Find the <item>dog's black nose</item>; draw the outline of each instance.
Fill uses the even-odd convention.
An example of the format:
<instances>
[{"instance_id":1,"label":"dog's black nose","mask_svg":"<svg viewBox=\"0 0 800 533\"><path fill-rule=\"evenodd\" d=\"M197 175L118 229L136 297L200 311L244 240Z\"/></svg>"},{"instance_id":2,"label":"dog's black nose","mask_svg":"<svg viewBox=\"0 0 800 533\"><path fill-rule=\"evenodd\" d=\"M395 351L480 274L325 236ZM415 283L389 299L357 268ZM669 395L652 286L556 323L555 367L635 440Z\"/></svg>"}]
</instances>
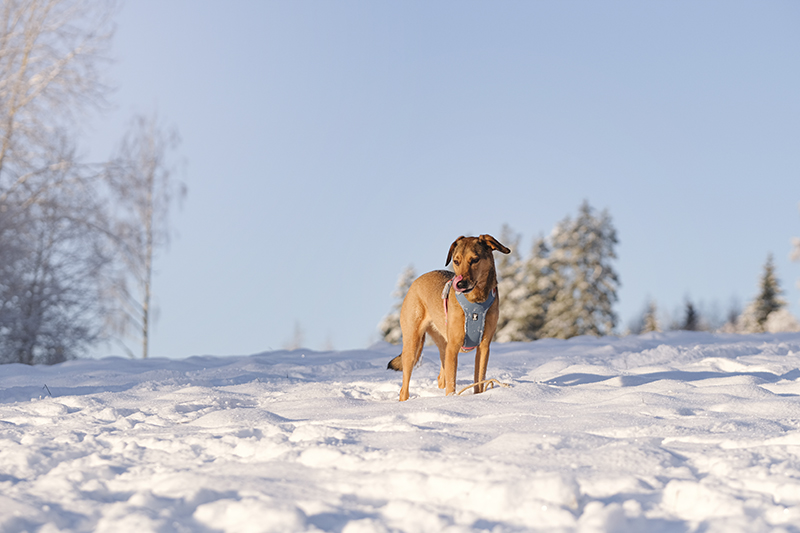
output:
<instances>
[{"instance_id":1,"label":"dog's black nose","mask_svg":"<svg viewBox=\"0 0 800 533\"><path fill-rule=\"evenodd\" d=\"M462 290L466 289L469 285L468 281L463 279L461 279L456 283L456 287L461 290Z\"/></svg>"}]
</instances>

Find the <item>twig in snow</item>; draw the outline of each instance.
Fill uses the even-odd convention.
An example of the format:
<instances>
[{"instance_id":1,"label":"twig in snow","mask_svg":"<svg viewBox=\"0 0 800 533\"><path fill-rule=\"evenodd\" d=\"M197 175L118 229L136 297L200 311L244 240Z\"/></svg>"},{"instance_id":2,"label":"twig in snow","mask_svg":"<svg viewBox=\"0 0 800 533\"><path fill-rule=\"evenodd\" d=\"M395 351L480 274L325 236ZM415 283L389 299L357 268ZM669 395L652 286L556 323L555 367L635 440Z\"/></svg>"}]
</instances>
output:
<instances>
[{"instance_id":1,"label":"twig in snow","mask_svg":"<svg viewBox=\"0 0 800 533\"><path fill-rule=\"evenodd\" d=\"M493 389L496 384L507 388L511 388L511 385L501 382L495 379L489 379L468 385L456 394L460 395L468 389L474 386L485 384L490 384Z\"/></svg>"}]
</instances>

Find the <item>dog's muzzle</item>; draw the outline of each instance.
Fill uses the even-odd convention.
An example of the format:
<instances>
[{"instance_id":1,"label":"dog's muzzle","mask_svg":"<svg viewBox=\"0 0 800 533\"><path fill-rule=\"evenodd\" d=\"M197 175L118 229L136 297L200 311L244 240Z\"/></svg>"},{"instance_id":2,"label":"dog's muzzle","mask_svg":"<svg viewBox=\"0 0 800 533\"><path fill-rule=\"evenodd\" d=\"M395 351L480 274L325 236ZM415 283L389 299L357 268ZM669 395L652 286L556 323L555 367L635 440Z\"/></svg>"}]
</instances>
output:
<instances>
[{"instance_id":1,"label":"dog's muzzle","mask_svg":"<svg viewBox=\"0 0 800 533\"><path fill-rule=\"evenodd\" d=\"M453 287L457 293L469 293L475 287L468 287L469 283L460 275L453 278Z\"/></svg>"}]
</instances>

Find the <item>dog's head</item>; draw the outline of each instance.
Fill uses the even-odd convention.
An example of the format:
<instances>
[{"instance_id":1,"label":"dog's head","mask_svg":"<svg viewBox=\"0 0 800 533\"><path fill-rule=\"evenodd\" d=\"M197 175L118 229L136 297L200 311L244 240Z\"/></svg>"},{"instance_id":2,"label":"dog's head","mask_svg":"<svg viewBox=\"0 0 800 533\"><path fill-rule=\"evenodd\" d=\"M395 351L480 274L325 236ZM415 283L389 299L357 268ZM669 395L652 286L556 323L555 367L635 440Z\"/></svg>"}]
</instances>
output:
<instances>
[{"instance_id":1,"label":"dog's head","mask_svg":"<svg viewBox=\"0 0 800 533\"><path fill-rule=\"evenodd\" d=\"M510 253L510 249L500 243L490 235L482 235L478 237L460 237L453 242L447 256L446 267L452 260L455 274L454 285L457 292L469 293L478 286L487 291L493 289L496 277L492 252L496 250L506 254Z\"/></svg>"}]
</instances>

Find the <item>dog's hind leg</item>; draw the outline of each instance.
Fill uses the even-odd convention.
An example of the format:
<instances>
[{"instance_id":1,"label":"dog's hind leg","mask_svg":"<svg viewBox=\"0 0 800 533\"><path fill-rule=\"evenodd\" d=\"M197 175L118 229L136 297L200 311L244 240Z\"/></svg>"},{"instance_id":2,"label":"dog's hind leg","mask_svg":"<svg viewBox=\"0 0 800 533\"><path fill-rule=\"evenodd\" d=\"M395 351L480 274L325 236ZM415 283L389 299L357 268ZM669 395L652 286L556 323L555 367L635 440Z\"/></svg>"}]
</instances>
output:
<instances>
[{"instance_id":1,"label":"dog's hind leg","mask_svg":"<svg viewBox=\"0 0 800 533\"><path fill-rule=\"evenodd\" d=\"M400 401L406 401L409 397L409 391L411 374L414 367L419 360L424 343L425 334L418 331L414 331L403 340L403 349L401 355L401 362L403 374L403 378L399 398Z\"/></svg>"},{"instance_id":2,"label":"dog's hind leg","mask_svg":"<svg viewBox=\"0 0 800 533\"><path fill-rule=\"evenodd\" d=\"M403 365L402 363L403 359L403 354L401 354L392 359L387 365L387 369L398 371L403 371ZM420 340L419 345L420 347L417 351L414 357L414 362L412 366L416 366L418 363L421 357L422 346L424 345L425 339L424 333Z\"/></svg>"},{"instance_id":3,"label":"dog's hind leg","mask_svg":"<svg viewBox=\"0 0 800 533\"><path fill-rule=\"evenodd\" d=\"M445 389L445 375L444 370L445 358L447 342L443 335L442 335L436 330L432 328L429 332L431 337L438 349L440 357L440 370L437 381L440 389Z\"/></svg>"},{"instance_id":4,"label":"dog's hind leg","mask_svg":"<svg viewBox=\"0 0 800 533\"><path fill-rule=\"evenodd\" d=\"M402 371L402 354L397 356L390 361L387 366L387 369L398 371Z\"/></svg>"}]
</instances>

